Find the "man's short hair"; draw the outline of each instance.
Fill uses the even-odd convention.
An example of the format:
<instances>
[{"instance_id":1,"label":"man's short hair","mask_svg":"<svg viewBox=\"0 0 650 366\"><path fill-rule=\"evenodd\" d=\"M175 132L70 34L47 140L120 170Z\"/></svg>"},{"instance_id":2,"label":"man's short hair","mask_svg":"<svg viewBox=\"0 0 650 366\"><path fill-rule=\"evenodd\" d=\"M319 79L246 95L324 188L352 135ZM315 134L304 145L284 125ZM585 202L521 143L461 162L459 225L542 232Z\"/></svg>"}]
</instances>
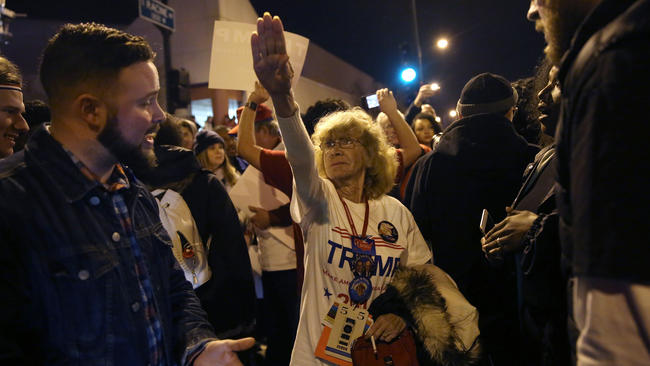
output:
<instances>
[{"instance_id":1,"label":"man's short hair","mask_svg":"<svg viewBox=\"0 0 650 366\"><path fill-rule=\"evenodd\" d=\"M0 56L0 85L22 86L22 78L19 70L17 66L10 61L4 57Z\"/></svg>"},{"instance_id":2,"label":"man's short hair","mask_svg":"<svg viewBox=\"0 0 650 366\"><path fill-rule=\"evenodd\" d=\"M145 62L153 60L155 54L144 38L126 33L122 31L94 23L82 23L80 24L66 24L50 39L43 53L40 69L40 79L49 99L50 107L54 110L61 105L61 102L75 98L79 94L85 92L94 92L100 95L110 89L117 80L120 70L138 62Z\"/></svg>"},{"instance_id":3,"label":"man's short hair","mask_svg":"<svg viewBox=\"0 0 650 366\"><path fill-rule=\"evenodd\" d=\"M310 136L314 133L314 126L318 123L320 119L332 113L339 111L343 111L351 109L350 104L339 98L329 98L317 101L316 103L308 108L302 119Z\"/></svg>"},{"instance_id":4,"label":"man's short hair","mask_svg":"<svg viewBox=\"0 0 650 366\"><path fill-rule=\"evenodd\" d=\"M504 114L517 103L518 97L517 93L508 80L499 75L488 73L482 73L470 79L465 85L462 91L457 106L458 112L464 117L481 113L493 113Z\"/></svg>"},{"instance_id":5,"label":"man's short hair","mask_svg":"<svg viewBox=\"0 0 650 366\"><path fill-rule=\"evenodd\" d=\"M263 128L266 128L268 132L270 135L279 137L281 136L278 122L272 119L266 119L268 120L264 120L255 122L255 131L258 132Z\"/></svg>"}]
</instances>

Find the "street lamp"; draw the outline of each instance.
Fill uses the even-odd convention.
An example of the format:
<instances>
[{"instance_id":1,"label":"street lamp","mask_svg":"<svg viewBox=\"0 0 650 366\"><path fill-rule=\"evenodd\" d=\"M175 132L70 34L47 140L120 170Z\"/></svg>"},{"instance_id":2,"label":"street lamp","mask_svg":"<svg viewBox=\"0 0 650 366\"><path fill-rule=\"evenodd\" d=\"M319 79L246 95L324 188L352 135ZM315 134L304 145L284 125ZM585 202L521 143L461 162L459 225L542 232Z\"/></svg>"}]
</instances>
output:
<instances>
[{"instance_id":1,"label":"street lamp","mask_svg":"<svg viewBox=\"0 0 650 366\"><path fill-rule=\"evenodd\" d=\"M417 74L415 70L411 67L406 67L408 68L403 69L401 73L401 77L403 81L409 83L413 81L416 78Z\"/></svg>"},{"instance_id":2,"label":"street lamp","mask_svg":"<svg viewBox=\"0 0 650 366\"><path fill-rule=\"evenodd\" d=\"M449 43L449 41L445 38L441 38L437 40L436 45L439 49L445 49L448 47Z\"/></svg>"},{"instance_id":3,"label":"street lamp","mask_svg":"<svg viewBox=\"0 0 650 366\"><path fill-rule=\"evenodd\" d=\"M457 113L456 110L453 109L449 111L449 115L451 118L455 118L457 117Z\"/></svg>"}]
</instances>

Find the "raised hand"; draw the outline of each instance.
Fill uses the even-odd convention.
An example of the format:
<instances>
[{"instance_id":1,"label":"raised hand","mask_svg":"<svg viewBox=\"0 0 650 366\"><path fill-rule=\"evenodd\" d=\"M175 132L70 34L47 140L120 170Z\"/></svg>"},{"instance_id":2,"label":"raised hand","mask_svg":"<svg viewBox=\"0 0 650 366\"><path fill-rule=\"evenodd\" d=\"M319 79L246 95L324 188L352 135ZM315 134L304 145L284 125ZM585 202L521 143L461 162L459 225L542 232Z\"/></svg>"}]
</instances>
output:
<instances>
[{"instance_id":1,"label":"raised hand","mask_svg":"<svg viewBox=\"0 0 650 366\"><path fill-rule=\"evenodd\" d=\"M254 91L250 94L248 100L253 102L259 105L263 103L269 99L269 94L267 90L257 81L255 81L255 87Z\"/></svg>"},{"instance_id":2,"label":"raised hand","mask_svg":"<svg viewBox=\"0 0 650 366\"><path fill-rule=\"evenodd\" d=\"M414 102L415 105L419 107L424 103L424 101L433 96L439 92L439 89L433 89L431 85L432 84L423 84L419 89L418 93Z\"/></svg>"},{"instance_id":3,"label":"raised hand","mask_svg":"<svg viewBox=\"0 0 650 366\"><path fill-rule=\"evenodd\" d=\"M397 111L397 103L393 95L392 91L386 88L382 89L378 89L376 93L380 107L380 110L390 116L392 113Z\"/></svg>"},{"instance_id":4,"label":"raised hand","mask_svg":"<svg viewBox=\"0 0 650 366\"><path fill-rule=\"evenodd\" d=\"M278 16L271 17L270 13L265 12L262 18L258 18L257 23L257 32L254 32L251 37L251 44L253 60L253 66L258 79L264 88L272 95L285 95L290 93L291 89L291 83L294 73L289 61L289 57L286 51L286 44L284 36L284 31L282 23Z\"/></svg>"}]
</instances>

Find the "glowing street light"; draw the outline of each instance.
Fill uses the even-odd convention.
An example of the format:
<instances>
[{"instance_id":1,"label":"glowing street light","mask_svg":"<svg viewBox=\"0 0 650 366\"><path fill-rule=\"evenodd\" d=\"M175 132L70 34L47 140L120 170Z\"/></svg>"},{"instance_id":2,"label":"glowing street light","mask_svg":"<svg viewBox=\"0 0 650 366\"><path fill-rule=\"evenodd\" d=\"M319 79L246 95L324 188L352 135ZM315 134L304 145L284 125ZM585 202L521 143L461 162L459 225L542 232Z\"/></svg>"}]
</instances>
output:
<instances>
[{"instance_id":1,"label":"glowing street light","mask_svg":"<svg viewBox=\"0 0 650 366\"><path fill-rule=\"evenodd\" d=\"M448 47L449 43L447 39L445 38L441 38L437 40L436 45L439 49L445 49Z\"/></svg>"},{"instance_id":2,"label":"glowing street light","mask_svg":"<svg viewBox=\"0 0 650 366\"><path fill-rule=\"evenodd\" d=\"M411 82L416 78L417 74L415 70L411 67L409 67L402 70L401 75L402 80L408 83L409 82Z\"/></svg>"},{"instance_id":3,"label":"glowing street light","mask_svg":"<svg viewBox=\"0 0 650 366\"><path fill-rule=\"evenodd\" d=\"M450 110L449 112L449 116L452 118L456 118L457 117L457 113L456 110Z\"/></svg>"}]
</instances>

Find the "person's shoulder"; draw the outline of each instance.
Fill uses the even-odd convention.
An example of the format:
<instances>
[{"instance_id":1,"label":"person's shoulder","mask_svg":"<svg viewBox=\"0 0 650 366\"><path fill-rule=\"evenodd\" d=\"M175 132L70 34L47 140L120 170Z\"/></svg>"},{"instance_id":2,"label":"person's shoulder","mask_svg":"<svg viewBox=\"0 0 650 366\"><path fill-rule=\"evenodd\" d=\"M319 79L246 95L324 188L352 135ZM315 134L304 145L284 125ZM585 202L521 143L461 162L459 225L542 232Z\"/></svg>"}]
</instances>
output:
<instances>
[{"instance_id":1,"label":"person's shoulder","mask_svg":"<svg viewBox=\"0 0 650 366\"><path fill-rule=\"evenodd\" d=\"M390 210L397 210L401 211L404 210L408 211L408 210L401 201L400 201L394 197L386 194L384 194L376 200L378 203L387 208Z\"/></svg>"},{"instance_id":2,"label":"person's shoulder","mask_svg":"<svg viewBox=\"0 0 650 366\"><path fill-rule=\"evenodd\" d=\"M10 177L16 174L17 172L26 167L24 153L24 151L20 151L0 160L0 180Z\"/></svg>"}]
</instances>

